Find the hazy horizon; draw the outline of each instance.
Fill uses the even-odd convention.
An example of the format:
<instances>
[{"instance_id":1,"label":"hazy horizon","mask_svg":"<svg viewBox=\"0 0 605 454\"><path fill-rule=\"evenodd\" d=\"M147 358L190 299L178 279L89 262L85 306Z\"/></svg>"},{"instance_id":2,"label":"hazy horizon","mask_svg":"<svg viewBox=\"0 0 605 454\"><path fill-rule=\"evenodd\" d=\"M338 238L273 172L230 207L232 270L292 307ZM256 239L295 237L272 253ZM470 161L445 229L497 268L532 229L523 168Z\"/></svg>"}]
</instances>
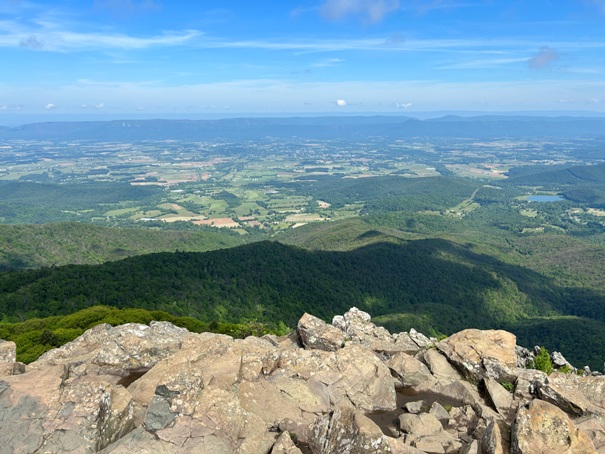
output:
<instances>
[{"instance_id":1,"label":"hazy horizon","mask_svg":"<svg viewBox=\"0 0 605 454\"><path fill-rule=\"evenodd\" d=\"M54 122L105 121L136 120L216 120L244 118L303 118L326 117L374 117L381 116L390 117L413 118L420 120L434 119L449 116L471 117L490 116L548 117L601 118L605 117L605 112L585 111L507 111L503 112L483 111L451 111L390 113L386 112L316 112L302 113L298 112L268 113L263 112L255 113L242 112L238 113L223 113L191 114L184 113L162 114L65 114L55 113L51 115L47 114L0 114L0 127L16 127L28 124Z\"/></svg>"}]
</instances>

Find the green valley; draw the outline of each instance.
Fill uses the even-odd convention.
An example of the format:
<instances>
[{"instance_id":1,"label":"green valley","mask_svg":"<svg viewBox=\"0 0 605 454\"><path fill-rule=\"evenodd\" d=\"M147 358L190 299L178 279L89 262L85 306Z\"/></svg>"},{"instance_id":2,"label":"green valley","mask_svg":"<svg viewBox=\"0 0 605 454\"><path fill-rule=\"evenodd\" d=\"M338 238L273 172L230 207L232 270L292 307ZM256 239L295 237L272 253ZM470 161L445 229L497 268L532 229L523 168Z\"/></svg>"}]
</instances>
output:
<instances>
[{"instance_id":1,"label":"green valley","mask_svg":"<svg viewBox=\"0 0 605 454\"><path fill-rule=\"evenodd\" d=\"M0 153L0 336L20 340L28 359L75 335L61 324L80 311L106 314L90 320L114 322L149 317L183 317L188 326L241 335L252 329L283 331L307 311L327 320L354 305L372 314L377 322L395 331L413 328L438 336L467 328L503 328L516 333L521 346L543 345L562 352L574 364L601 368L605 354L605 150L598 121L494 118L462 119L455 117L427 122L357 117L334 119L274 119L218 124L171 124L183 134L179 138L161 122L141 123L135 129L122 130L119 125L64 125L51 140L43 124L29 140L20 137L28 128L7 132Z\"/></svg>"}]
</instances>

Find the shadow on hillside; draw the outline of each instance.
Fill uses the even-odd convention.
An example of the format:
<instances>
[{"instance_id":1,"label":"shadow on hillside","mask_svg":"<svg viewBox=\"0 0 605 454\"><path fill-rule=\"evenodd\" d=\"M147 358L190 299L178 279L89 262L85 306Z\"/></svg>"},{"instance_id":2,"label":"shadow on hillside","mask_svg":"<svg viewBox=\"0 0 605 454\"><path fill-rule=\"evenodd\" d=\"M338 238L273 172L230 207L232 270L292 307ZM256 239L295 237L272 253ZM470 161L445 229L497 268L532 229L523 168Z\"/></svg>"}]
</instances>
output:
<instances>
[{"instance_id":1,"label":"shadow on hillside","mask_svg":"<svg viewBox=\"0 0 605 454\"><path fill-rule=\"evenodd\" d=\"M552 280L525 268L504 263L493 257L475 253L470 248L441 239L411 240L401 245L379 242L346 252L312 251L268 241L203 253L157 253L91 266L74 265L0 274L0 313L27 318L71 313L98 304L113 306L164 310L175 315L190 315L207 322L214 320L237 322L244 320L258 320L274 324L282 321L293 327L305 311L328 320L355 305L375 316L408 313L424 317L435 330L446 334L469 327L486 328L506 328L521 335L521 344L539 332L550 333L541 343L552 349L563 350L571 359L590 356L592 364L602 363L605 352L605 301L603 295L585 290L556 287ZM593 321L575 320L569 332L564 323L557 323L557 329L566 332L555 336L547 319L531 325L531 318L565 314L592 317ZM594 347L586 354L571 356L562 347L562 339L570 347L579 330L594 340Z\"/></svg>"}]
</instances>

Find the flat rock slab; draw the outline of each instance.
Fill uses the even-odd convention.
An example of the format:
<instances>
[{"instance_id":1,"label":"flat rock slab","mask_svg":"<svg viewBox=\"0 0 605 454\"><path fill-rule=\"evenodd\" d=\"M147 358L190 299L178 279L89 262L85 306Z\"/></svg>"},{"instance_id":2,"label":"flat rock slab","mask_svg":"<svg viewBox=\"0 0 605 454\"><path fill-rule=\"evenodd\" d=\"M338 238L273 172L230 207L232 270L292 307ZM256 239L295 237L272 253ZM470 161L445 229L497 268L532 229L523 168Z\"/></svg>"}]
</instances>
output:
<instances>
[{"instance_id":1,"label":"flat rock slab","mask_svg":"<svg viewBox=\"0 0 605 454\"><path fill-rule=\"evenodd\" d=\"M489 330L467 329L451 336L436 344L437 349L443 353L451 363L468 378L475 381L480 381L484 376L500 380L510 379L517 367L516 338L513 334L502 330Z\"/></svg>"}]
</instances>

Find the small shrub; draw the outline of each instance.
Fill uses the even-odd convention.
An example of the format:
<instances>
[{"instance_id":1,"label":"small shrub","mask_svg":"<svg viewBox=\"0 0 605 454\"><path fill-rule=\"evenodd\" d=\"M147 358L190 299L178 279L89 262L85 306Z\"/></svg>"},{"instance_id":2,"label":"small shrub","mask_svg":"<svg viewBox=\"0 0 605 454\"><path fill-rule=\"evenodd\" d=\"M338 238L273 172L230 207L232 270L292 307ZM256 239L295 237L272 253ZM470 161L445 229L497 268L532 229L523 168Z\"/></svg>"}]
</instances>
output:
<instances>
[{"instance_id":1,"label":"small shrub","mask_svg":"<svg viewBox=\"0 0 605 454\"><path fill-rule=\"evenodd\" d=\"M546 348L540 347L540 352L536 355L534 363L535 363L535 369L542 371L548 375L552 374L554 367L550 358L550 355Z\"/></svg>"},{"instance_id":2,"label":"small shrub","mask_svg":"<svg viewBox=\"0 0 605 454\"><path fill-rule=\"evenodd\" d=\"M557 369L557 372L568 374L574 373L572 372L574 371L573 369L570 365L567 364Z\"/></svg>"},{"instance_id":3,"label":"small shrub","mask_svg":"<svg viewBox=\"0 0 605 454\"><path fill-rule=\"evenodd\" d=\"M514 383L510 382L502 382L501 384L507 391L511 393L514 391L515 387Z\"/></svg>"}]
</instances>

